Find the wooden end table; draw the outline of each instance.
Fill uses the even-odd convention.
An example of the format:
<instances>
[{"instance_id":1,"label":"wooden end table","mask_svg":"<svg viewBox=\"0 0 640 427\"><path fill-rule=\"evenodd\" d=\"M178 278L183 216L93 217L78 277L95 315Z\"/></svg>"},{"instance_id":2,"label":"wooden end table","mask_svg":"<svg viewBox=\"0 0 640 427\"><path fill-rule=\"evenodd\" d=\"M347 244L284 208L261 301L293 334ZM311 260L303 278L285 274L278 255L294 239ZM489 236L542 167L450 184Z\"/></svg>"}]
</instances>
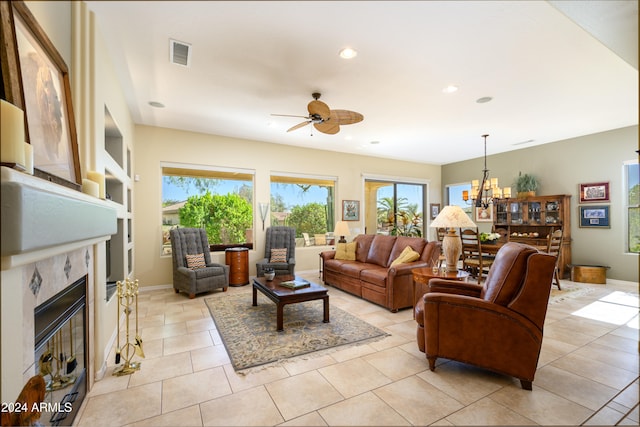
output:
<instances>
[{"instance_id":1,"label":"wooden end table","mask_svg":"<svg viewBox=\"0 0 640 427\"><path fill-rule=\"evenodd\" d=\"M277 310L276 326L277 331L283 331L283 309L284 305L309 301L319 299L323 299L323 323L329 323L329 296L326 288L309 281L311 286L294 290L283 286L279 286L279 282L296 279L303 280L293 276L276 276L272 281L268 281L263 277L255 277L253 280L253 286L252 290L253 298L253 306L257 306L257 291L259 291L276 304Z\"/></svg>"},{"instance_id":2,"label":"wooden end table","mask_svg":"<svg viewBox=\"0 0 640 427\"><path fill-rule=\"evenodd\" d=\"M248 256L249 250L246 248L237 247L239 248L230 248L225 250L225 263L230 266L229 277L229 286L241 286L249 284L249 271Z\"/></svg>"},{"instance_id":3,"label":"wooden end table","mask_svg":"<svg viewBox=\"0 0 640 427\"><path fill-rule=\"evenodd\" d=\"M466 281L470 275L470 273L460 270L453 272L447 272L446 270L440 269L435 272L432 267L424 267L420 268L412 269L413 281L414 308L418 301L428 290L428 282L433 278L437 278L449 280Z\"/></svg>"}]
</instances>

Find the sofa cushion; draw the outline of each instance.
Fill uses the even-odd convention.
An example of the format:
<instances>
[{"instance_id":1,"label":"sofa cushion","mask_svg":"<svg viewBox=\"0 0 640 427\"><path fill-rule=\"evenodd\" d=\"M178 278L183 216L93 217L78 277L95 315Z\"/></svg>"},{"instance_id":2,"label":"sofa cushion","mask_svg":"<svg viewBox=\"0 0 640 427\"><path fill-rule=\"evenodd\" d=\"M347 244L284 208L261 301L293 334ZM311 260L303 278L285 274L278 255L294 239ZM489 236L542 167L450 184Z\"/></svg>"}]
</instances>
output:
<instances>
[{"instance_id":1,"label":"sofa cushion","mask_svg":"<svg viewBox=\"0 0 640 427\"><path fill-rule=\"evenodd\" d=\"M398 236L393 247L391 251L390 258L390 262L396 259L405 248L409 246L416 252L421 255L422 254L427 243L425 239L416 237Z\"/></svg>"},{"instance_id":2,"label":"sofa cushion","mask_svg":"<svg viewBox=\"0 0 640 427\"><path fill-rule=\"evenodd\" d=\"M369 235L363 234L365 235L359 235L354 238L354 241L357 242L356 253L356 260L359 262L367 262L367 256L369 252L370 246L372 242L375 235Z\"/></svg>"},{"instance_id":3,"label":"sofa cushion","mask_svg":"<svg viewBox=\"0 0 640 427\"><path fill-rule=\"evenodd\" d=\"M371 244L367 258L367 262L378 265L382 267L388 267L390 260L390 254L396 239L396 236L380 235L375 235Z\"/></svg>"},{"instance_id":4,"label":"sofa cushion","mask_svg":"<svg viewBox=\"0 0 640 427\"><path fill-rule=\"evenodd\" d=\"M411 246L407 246L400 255L391 262L390 266L394 266L400 264L412 262L418 260L421 254L413 250Z\"/></svg>"},{"instance_id":5,"label":"sofa cushion","mask_svg":"<svg viewBox=\"0 0 640 427\"><path fill-rule=\"evenodd\" d=\"M386 268L378 267L373 267L361 271L360 276L361 281L363 282L363 286L367 286L367 284L373 284L378 287L385 288L388 271Z\"/></svg>"},{"instance_id":6,"label":"sofa cushion","mask_svg":"<svg viewBox=\"0 0 640 427\"><path fill-rule=\"evenodd\" d=\"M340 273L346 276L352 277L358 279L360 278L361 271L368 268L371 268L371 264L355 262L356 261L344 261L344 263L340 265L339 270Z\"/></svg>"},{"instance_id":7,"label":"sofa cushion","mask_svg":"<svg viewBox=\"0 0 640 427\"><path fill-rule=\"evenodd\" d=\"M352 242L350 243L338 243L336 247L335 259L340 260L349 260L356 261L356 250L357 242Z\"/></svg>"}]
</instances>

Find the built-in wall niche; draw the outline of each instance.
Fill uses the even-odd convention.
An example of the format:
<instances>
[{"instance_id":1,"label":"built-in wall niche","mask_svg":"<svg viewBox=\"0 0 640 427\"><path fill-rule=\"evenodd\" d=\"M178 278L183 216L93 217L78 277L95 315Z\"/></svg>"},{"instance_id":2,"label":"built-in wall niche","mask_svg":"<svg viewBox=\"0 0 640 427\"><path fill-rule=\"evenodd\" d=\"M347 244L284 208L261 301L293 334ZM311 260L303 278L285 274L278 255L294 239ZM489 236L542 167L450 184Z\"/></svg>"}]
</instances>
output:
<instances>
[{"instance_id":1,"label":"built-in wall niche","mask_svg":"<svg viewBox=\"0 0 640 427\"><path fill-rule=\"evenodd\" d=\"M124 252L124 223L123 219L117 219L117 233L111 236L111 238L106 247L107 251L106 261L107 263L106 269L107 273L106 283L107 281L107 299L108 301L113 294L116 281L123 281L125 277Z\"/></svg>"},{"instance_id":2,"label":"built-in wall niche","mask_svg":"<svg viewBox=\"0 0 640 427\"><path fill-rule=\"evenodd\" d=\"M125 162L124 161L124 154L123 137L116 124L107 107L105 105L105 150L116 162L120 167L124 169ZM127 159L127 167L129 167L129 162Z\"/></svg>"},{"instance_id":3,"label":"built-in wall niche","mask_svg":"<svg viewBox=\"0 0 640 427\"><path fill-rule=\"evenodd\" d=\"M105 176L105 188L107 199L111 200L116 203L123 205L124 201L123 189L124 189L123 183L119 180L111 173L107 169Z\"/></svg>"},{"instance_id":4,"label":"built-in wall niche","mask_svg":"<svg viewBox=\"0 0 640 427\"><path fill-rule=\"evenodd\" d=\"M131 178L131 152L127 147L126 154L127 152L126 158L126 162L127 166L126 171L128 177Z\"/></svg>"},{"instance_id":5,"label":"built-in wall niche","mask_svg":"<svg viewBox=\"0 0 640 427\"><path fill-rule=\"evenodd\" d=\"M130 188L127 188L127 212L131 213L132 207L132 193Z\"/></svg>"},{"instance_id":6,"label":"built-in wall niche","mask_svg":"<svg viewBox=\"0 0 640 427\"><path fill-rule=\"evenodd\" d=\"M128 249L128 273L130 276L133 272L133 253L132 249Z\"/></svg>"},{"instance_id":7,"label":"built-in wall niche","mask_svg":"<svg viewBox=\"0 0 640 427\"><path fill-rule=\"evenodd\" d=\"M130 244L132 241L132 221L131 219L127 219L127 242Z\"/></svg>"}]
</instances>

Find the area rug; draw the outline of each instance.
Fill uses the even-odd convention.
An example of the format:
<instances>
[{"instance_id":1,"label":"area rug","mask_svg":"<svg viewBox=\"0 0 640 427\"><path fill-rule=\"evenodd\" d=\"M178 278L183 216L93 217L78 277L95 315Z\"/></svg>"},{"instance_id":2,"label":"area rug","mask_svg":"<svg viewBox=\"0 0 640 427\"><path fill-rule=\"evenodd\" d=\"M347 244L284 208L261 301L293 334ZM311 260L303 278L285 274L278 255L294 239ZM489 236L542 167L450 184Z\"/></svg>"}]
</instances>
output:
<instances>
[{"instance_id":1,"label":"area rug","mask_svg":"<svg viewBox=\"0 0 640 427\"><path fill-rule=\"evenodd\" d=\"M205 300L235 370L238 371L311 353L356 343L360 344L377 340L389 335L383 331L330 304L330 323L323 323L323 300L316 300L284 306L284 331L276 332L276 306L262 294L258 293L258 305L253 307L251 289L247 291L235 294L221 293Z\"/></svg>"},{"instance_id":2,"label":"area rug","mask_svg":"<svg viewBox=\"0 0 640 427\"><path fill-rule=\"evenodd\" d=\"M574 282L561 282L562 289L559 291L556 285L552 286L549 300L549 304L554 304L563 301L567 299L575 298L589 294L597 290L593 287L584 285Z\"/></svg>"}]
</instances>

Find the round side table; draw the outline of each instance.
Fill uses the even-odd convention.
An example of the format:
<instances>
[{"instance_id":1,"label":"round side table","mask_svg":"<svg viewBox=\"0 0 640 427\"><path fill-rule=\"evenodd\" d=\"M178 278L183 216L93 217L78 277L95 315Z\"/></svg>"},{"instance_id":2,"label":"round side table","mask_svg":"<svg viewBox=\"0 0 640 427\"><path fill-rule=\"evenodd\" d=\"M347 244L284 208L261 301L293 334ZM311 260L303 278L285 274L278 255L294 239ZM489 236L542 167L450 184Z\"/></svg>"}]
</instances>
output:
<instances>
[{"instance_id":1,"label":"round side table","mask_svg":"<svg viewBox=\"0 0 640 427\"><path fill-rule=\"evenodd\" d=\"M230 248L225 250L225 264L229 265L230 269L229 274L229 286L241 286L249 284L249 263L248 254L249 250L246 248L239 247L237 248Z\"/></svg>"}]
</instances>

